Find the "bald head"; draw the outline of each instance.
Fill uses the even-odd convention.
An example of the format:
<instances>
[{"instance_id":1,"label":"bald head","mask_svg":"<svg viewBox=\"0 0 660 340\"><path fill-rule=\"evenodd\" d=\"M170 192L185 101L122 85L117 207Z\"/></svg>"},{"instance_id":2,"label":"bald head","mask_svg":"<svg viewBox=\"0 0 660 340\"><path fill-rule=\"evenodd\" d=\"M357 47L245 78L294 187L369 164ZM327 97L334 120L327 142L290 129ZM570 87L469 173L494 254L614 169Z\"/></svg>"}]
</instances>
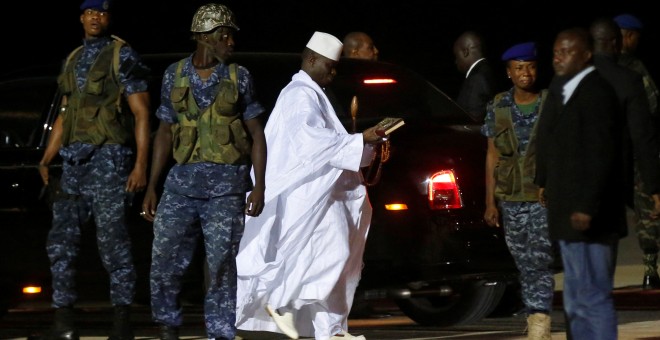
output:
<instances>
[{"instance_id":1,"label":"bald head","mask_svg":"<svg viewBox=\"0 0 660 340\"><path fill-rule=\"evenodd\" d=\"M484 57L484 46L482 38L479 34L474 31L466 31L459 36L456 40L453 47L453 51L457 68L461 73L466 73L474 62Z\"/></svg>"},{"instance_id":2,"label":"bald head","mask_svg":"<svg viewBox=\"0 0 660 340\"><path fill-rule=\"evenodd\" d=\"M349 58L353 58L369 60L377 60L379 52L370 36L363 32L350 32L345 37L343 41L343 56Z\"/></svg>"},{"instance_id":3,"label":"bald head","mask_svg":"<svg viewBox=\"0 0 660 340\"><path fill-rule=\"evenodd\" d=\"M614 20L610 18L603 17L595 20L590 27L590 32L593 42L594 53L611 56L615 56L619 54L621 49L621 32L618 26Z\"/></svg>"}]
</instances>

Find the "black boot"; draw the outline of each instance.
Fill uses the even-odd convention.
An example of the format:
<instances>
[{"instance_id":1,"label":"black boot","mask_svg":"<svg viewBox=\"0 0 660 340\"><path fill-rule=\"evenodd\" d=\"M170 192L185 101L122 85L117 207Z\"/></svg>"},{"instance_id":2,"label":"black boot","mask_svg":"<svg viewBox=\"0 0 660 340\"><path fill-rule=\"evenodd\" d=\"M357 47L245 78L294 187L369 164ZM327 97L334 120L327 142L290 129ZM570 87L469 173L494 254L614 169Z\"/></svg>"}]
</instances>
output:
<instances>
[{"instance_id":1,"label":"black boot","mask_svg":"<svg viewBox=\"0 0 660 340\"><path fill-rule=\"evenodd\" d=\"M657 254L644 254L644 258L643 260L645 267L645 271L642 288L646 290L647 289L660 289L660 277L657 270Z\"/></svg>"},{"instance_id":2,"label":"black boot","mask_svg":"<svg viewBox=\"0 0 660 340\"><path fill-rule=\"evenodd\" d=\"M179 340L179 332L178 327L164 325L160 325L159 330L159 339L164 340Z\"/></svg>"},{"instance_id":3,"label":"black boot","mask_svg":"<svg viewBox=\"0 0 660 340\"><path fill-rule=\"evenodd\" d=\"M130 325L130 305L119 305L114 307L114 313L113 328L110 336L107 340L134 340L134 334Z\"/></svg>"},{"instance_id":4,"label":"black boot","mask_svg":"<svg viewBox=\"0 0 660 340\"><path fill-rule=\"evenodd\" d=\"M54 322L50 330L40 339L47 340L79 340L79 332L74 326L74 311L72 307L60 307L55 310L54 317Z\"/></svg>"}]
</instances>

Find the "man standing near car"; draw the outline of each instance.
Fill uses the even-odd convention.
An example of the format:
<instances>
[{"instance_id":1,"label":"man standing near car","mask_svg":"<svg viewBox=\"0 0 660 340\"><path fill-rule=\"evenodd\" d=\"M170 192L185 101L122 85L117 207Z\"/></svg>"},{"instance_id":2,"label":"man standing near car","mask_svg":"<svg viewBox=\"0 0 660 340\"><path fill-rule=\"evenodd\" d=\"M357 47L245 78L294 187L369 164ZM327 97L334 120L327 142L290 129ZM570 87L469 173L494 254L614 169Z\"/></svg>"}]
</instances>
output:
<instances>
[{"instance_id":1,"label":"man standing near car","mask_svg":"<svg viewBox=\"0 0 660 340\"><path fill-rule=\"evenodd\" d=\"M376 47L373 41L369 35L363 32L356 31L348 33L344 38L343 43L343 56L347 58L370 60L374 61L378 60L379 51Z\"/></svg>"},{"instance_id":2,"label":"man standing near car","mask_svg":"<svg viewBox=\"0 0 660 340\"><path fill-rule=\"evenodd\" d=\"M497 85L492 68L488 61L484 52L485 48L483 38L476 31L466 31L457 38L453 46L453 51L456 66L459 72L463 73L465 76L456 100L457 104L463 108L475 122L483 123L486 112L486 105L493 97L496 93L497 89Z\"/></svg>"},{"instance_id":3,"label":"man standing near car","mask_svg":"<svg viewBox=\"0 0 660 340\"><path fill-rule=\"evenodd\" d=\"M370 144L383 142L373 126L361 133L349 134L340 121L323 89L333 81L342 50L342 41L327 33L315 31L302 53L301 69L281 92L265 128L269 157L266 173L266 192L264 213L257 217L247 217L245 232L237 259L239 273L237 325L241 330L282 332L295 340L301 335L327 340L364 340L364 336L353 336L348 333L348 316L362 269L362 256L371 219L371 207L359 169L371 160Z\"/></svg>"},{"instance_id":4,"label":"man standing near car","mask_svg":"<svg viewBox=\"0 0 660 340\"><path fill-rule=\"evenodd\" d=\"M550 238L559 242L564 272L563 304L567 323L572 339L589 339L612 340L617 338L617 317L612 298L613 280L618 239L627 235L621 163L622 130L623 122L615 90L599 73L592 64L593 48L590 33L581 27L560 31L555 40L553 50L553 66L555 73L538 125L537 168L535 183L540 186L540 202L547 207Z\"/></svg>"},{"instance_id":5,"label":"man standing near car","mask_svg":"<svg viewBox=\"0 0 660 340\"><path fill-rule=\"evenodd\" d=\"M145 187L149 142L149 122L150 106L146 79L149 70L142 62L137 52L123 41L109 34L111 14L109 0L85 0L80 7L82 12L80 19L84 32L83 45L68 56L58 80L59 89L63 95L59 115L55 121L45 153L38 167L44 184L49 182L49 165L58 153L63 160L61 182L63 197L53 203L53 223L47 239L47 251L50 261L53 287L52 304L55 309L54 324L45 338L73 340L80 338L74 323L73 308L78 296L76 290L76 262L80 249L81 226L93 216L96 227L97 244L102 262L110 277L110 296L114 311L114 323L110 339L133 339L129 315L135 292L136 275L131 252L131 244L126 223L126 215L134 194Z\"/></svg>"},{"instance_id":6,"label":"man standing near car","mask_svg":"<svg viewBox=\"0 0 660 340\"><path fill-rule=\"evenodd\" d=\"M154 141L151 173L143 205L142 216L153 222L154 235L150 276L152 317L159 326L159 338L171 340L178 339L183 317L179 298L183 277L189 265L200 236L203 238L208 276L204 305L206 331L208 339L234 339L236 331L236 256L243 231L245 215L258 216L263 208L266 147L261 119L264 108L256 99L254 85L251 75L245 67L228 61L234 50L234 36L238 28L232 11L223 4L209 3L198 8L192 19L191 30L197 48L191 55L172 64L165 70L161 91L161 103L156 113L160 123ZM172 154L176 162L167 175L161 200L157 205L156 188ZM250 178L251 165L254 173L254 185Z\"/></svg>"}]
</instances>

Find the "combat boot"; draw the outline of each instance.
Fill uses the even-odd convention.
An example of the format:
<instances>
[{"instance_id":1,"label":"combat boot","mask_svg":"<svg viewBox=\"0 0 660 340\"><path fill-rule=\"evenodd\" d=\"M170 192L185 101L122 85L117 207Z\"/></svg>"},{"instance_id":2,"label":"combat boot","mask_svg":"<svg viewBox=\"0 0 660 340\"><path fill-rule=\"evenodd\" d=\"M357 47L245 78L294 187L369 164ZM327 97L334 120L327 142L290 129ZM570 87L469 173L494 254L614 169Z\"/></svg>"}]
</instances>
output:
<instances>
[{"instance_id":1,"label":"combat boot","mask_svg":"<svg viewBox=\"0 0 660 340\"><path fill-rule=\"evenodd\" d=\"M643 262L645 266L645 270L642 287L644 289L660 289L660 277L657 270L657 254L644 254Z\"/></svg>"},{"instance_id":2,"label":"combat boot","mask_svg":"<svg viewBox=\"0 0 660 340\"><path fill-rule=\"evenodd\" d=\"M160 325L159 328L159 339L162 340L179 340L179 332L178 327L164 325Z\"/></svg>"},{"instance_id":3,"label":"combat boot","mask_svg":"<svg viewBox=\"0 0 660 340\"><path fill-rule=\"evenodd\" d=\"M107 340L134 340L134 335L132 329L130 325L130 305L119 305L114 307L114 311L113 328L110 336Z\"/></svg>"},{"instance_id":4,"label":"combat boot","mask_svg":"<svg viewBox=\"0 0 660 340\"><path fill-rule=\"evenodd\" d=\"M527 320L528 330L528 340L552 340L551 331L551 318L548 314L540 313L535 313L528 316Z\"/></svg>"},{"instance_id":5,"label":"combat boot","mask_svg":"<svg viewBox=\"0 0 660 340\"><path fill-rule=\"evenodd\" d=\"M79 332L74 326L74 312L73 307L61 307L56 309L55 309L53 326L51 328L41 339L46 340L79 340Z\"/></svg>"}]
</instances>

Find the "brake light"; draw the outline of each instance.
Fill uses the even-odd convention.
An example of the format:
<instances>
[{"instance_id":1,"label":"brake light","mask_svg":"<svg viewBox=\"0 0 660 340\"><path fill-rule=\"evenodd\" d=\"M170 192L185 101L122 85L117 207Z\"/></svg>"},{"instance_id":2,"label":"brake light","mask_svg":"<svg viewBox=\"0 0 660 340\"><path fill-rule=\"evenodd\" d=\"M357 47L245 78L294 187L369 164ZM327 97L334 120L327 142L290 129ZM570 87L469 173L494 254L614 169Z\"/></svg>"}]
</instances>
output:
<instances>
[{"instance_id":1,"label":"brake light","mask_svg":"<svg viewBox=\"0 0 660 340\"><path fill-rule=\"evenodd\" d=\"M22 288L23 295L24 294L38 294L42 292L42 288L39 286L26 286Z\"/></svg>"},{"instance_id":2,"label":"brake light","mask_svg":"<svg viewBox=\"0 0 660 340\"><path fill-rule=\"evenodd\" d=\"M431 209L457 209L463 207L460 191L453 170L443 170L432 175L428 183L428 195L429 205Z\"/></svg>"},{"instance_id":3,"label":"brake light","mask_svg":"<svg viewBox=\"0 0 660 340\"><path fill-rule=\"evenodd\" d=\"M370 78L372 79L367 79L363 80L363 83L367 85L374 84L394 84L398 82L394 79L390 78Z\"/></svg>"},{"instance_id":4,"label":"brake light","mask_svg":"<svg viewBox=\"0 0 660 340\"><path fill-rule=\"evenodd\" d=\"M408 208L407 204L403 203L391 203L389 204L385 204L385 209L390 211L394 211L407 210Z\"/></svg>"}]
</instances>

